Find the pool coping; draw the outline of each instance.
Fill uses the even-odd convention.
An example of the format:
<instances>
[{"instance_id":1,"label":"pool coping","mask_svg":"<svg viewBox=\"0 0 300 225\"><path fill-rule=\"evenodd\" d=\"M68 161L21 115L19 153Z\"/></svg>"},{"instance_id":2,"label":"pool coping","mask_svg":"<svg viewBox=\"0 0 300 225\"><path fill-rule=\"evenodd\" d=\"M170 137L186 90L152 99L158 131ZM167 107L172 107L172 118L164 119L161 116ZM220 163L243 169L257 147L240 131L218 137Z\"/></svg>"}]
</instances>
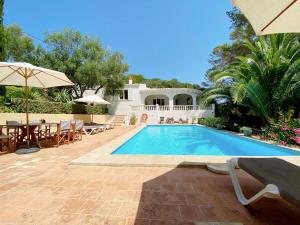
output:
<instances>
[{"instance_id":1,"label":"pool coping","mask_svg":"<svg viewBox=\"0 0 300 225\"><path fill-rule=\"evenodd\" d=\"M103 145L80 157L70 162L71 165L103 166L115 166L122 167L120 166L151 167L167 167L190 166L203 166L209 163L226 163L226 161L234 157L246 157L244 156L211 156L181 155L126 155L110 154L113 152L119 147L148 125L152 124L143 124L126 133L122 135L116 134L116 138ZM300 156L282 156L276 158L281 158L294 164L300 166ZM265 156L251 156L257 158L268 158ZM270 143L259 140L256 140L261 142L270 144ZM298 149L288 148L289 149L299 151ZM197 124L192 124L195 126L202 126ZM257 139L249 138L251 140L255 140ZM245 138L249 137L239 136ZM231 132L225 131L231 134Z\"/></svg>"}]
</instances>

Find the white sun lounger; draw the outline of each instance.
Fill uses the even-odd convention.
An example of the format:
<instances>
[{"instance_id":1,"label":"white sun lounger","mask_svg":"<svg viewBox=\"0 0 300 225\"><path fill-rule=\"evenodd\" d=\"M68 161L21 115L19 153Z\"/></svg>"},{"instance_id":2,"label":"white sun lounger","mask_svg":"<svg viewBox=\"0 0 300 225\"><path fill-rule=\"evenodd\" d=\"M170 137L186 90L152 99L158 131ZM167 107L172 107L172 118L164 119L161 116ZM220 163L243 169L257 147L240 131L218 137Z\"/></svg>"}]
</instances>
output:
<instances>
[{"instance_id":1,"label":"white sun lounger","mask_svg":"<svg viewBox=\"0 0 300 225\"><path fill-rule=\"evenodd\" d=\"M86 135L90 135L95 134L101 131L104 131L105 130L105 126L101 125L86 125L84 126L83 127L83 131Z\"/></svg>"},{"instance_id":2,"label":"white sun lounger","mask_svg":"<svg viewBox=\"0 0 300 225\"><path fill-rule=\"evenodd\" d=\"M235 158L228 161L229 173L238 199L242 205L247 205L256 201L263 197L276 198L281 197L299 207L300 207L300 167L280 159L276 158ZM266 185L263 189L252 197L248 199L243 194L235 169L237 166L239 167L257 179L261 182Z\"/></svg>"}]
</instances>

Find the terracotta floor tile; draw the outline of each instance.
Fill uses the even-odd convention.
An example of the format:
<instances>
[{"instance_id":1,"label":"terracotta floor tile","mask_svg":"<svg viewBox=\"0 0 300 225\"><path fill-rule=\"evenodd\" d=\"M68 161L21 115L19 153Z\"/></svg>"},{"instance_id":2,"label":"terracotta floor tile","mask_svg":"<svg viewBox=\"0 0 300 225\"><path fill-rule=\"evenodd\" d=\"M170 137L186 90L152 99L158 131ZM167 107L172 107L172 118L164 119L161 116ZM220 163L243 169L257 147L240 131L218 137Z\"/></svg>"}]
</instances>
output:
<instances>
[{"instance_id":1,"label":"terracotta floor tile","mask_svg":"<svg viewBox=\"0 0 300 225\"><path fill-rule=\"evenodd\" d=\"M150 219L169 220L179 219L179 209L177 205L169 205L151 204L146 204L142 206L143 213L146 213ZM139 216L138 214L137 218ZM139 209L140 211L140 208Z\"/></svg>"},{"instance_id":2,"label":"terracotta floor tile","mask_svg":"<svg viewBox=\"0 0 300 225\"><path fill-rule=\"evenodd\" d=\"M215 212L214 207L208 206L200 206L200 210L203 215L203 217L202 221L211 222L220 221L217 219L219 219Z\"/></svg>"},{"instance_id":3,"label":"terracotta floor tile","mask_svg":"<svg viewBox=\"0 0 300 225\"><path fill-rule=\"evenodd\" d=\"M102 189L102 190L99 196L98 195L98 200L105 201L113 201L115 198L118 191L118 189L110 189L104 188L106 189Z\"/></svg>"},{"instance_id":4,"label":"terracotta floor tile","mask_svg":"<svg viewBox=\"0 0 300 225\"><path fill-rule=\"evenodd\" d=\"M81 218L81 224L84 225L104 225L104 224L106 220L105 220L106 218L101 216L91 215L82 215Z\"/></svg>"},{"instance_id":5,"label":"terracotta floor tile","mask_svg":"<svg viewBox=\"0 0 300 225\"><path fill-rule=\"evenodd\" d=\"M30 210L47 210L48 206L51 205L53 198L47 197L39 197L39 196L33 199L34 200L27 202L29 203L23 206L19 206L22 207L23 209L23 207Z\"/></svg>"},{"instance_id":6,"label":"terracotta floor tile","mask_svg":"<svg viewBox=\"0 0 300 225\"><path fill-rule=\"evenodd\" d=\"M161 185L161 189L159 190L163 191L170 192L175 192L176 190L176 183L171 183L173 184L163 184Z\"/></svg>"},{"instance_id":7,"label":"terracotta floor tile","mask_svg":"<svg viewBox=\"0 0 300 225\"><path fill-rule=\"evenodd\" d=\"M170 204L187 204L187 201L184 193L168 193L167 196L167 202Z\"/></svg>"},{"instance_id":8,"label":"terracotta floor tile","mask_svg":"<svg viewBox=\"0 0 300 225\"><path fill-rule=\"evenodd\" d=\"M194 206L182 205L180 206L179 206L181 218L180 218L181 220L192 221L203 221L204 217L204 215L198 206Z\"/></svg>"},{"instance_id":9,"label":"terracotta floor tile","mask_svg":"<svg viewBox=\"0 0 300 225\"><path fill-rule=\"evenodd\" d=\"M213 207L215 208L211 208L218 219L218 221L227 222L234 222L249 223L251 222L250 218L248 218L245 214L238 210L234 208L228 207Z\"/></svg>"},{"instance_id":10,"label":"terracotta floor tile","mask_svg":"<svg viewBox=\"0 0 300 225\"><path fill-rule=\"evenodd\" d=\"M126 218L114 217L107 217L104 222L105 225L125 225L126 223Z\"/></svg>"},{"instance_id":11,"label":"terracotta floor tile","mask_svg":"<svg viewBox=\"0 0 300 225\"><path fill-rule=\"evenodd\" d=\"M130 191L120 190L116 193L116 196L115 196L113 201L120 202L132 202L134 197L135 192L134 191Z\"/></svg>"},{"instance_id":12,"label":"terracotta floor tile","mask_svg":"<svg viewBox=\"0 0 300 225\"><path fill-rule=\"evenodd\" d=\"M22 222L22 220L26 212L26 210L24 209L12 207L8 207L0 211L0 221L1 223L16 224Z\"/></svg>"},{"instance_id":13,"label":"terracotta floor tile","mask_svg":"<svg viewBox=\"0 0 300 225\"><path fill-rule=\"evenodd\" d=\"M84 204L87 200L77 199L66 199L63 203L59 211L59 213L65 214L72 213L79 213Z\"/></svg>"},{"instance_id":14,"label":"terracotta floor tile","mask_svg":"<svg viewBox=\"0 0 300 225\"><path fill-rule=\"evenodd\" d=\"M102 202L102 206L96 210L96 214L102 216L117 216L117 214L121 206L120 203L112 202Z\"/></svg>"},{"instance_id":15,"label":"terracotta floor tile","mask_svg":"<svg viewBox=\"0 0 300 225\"><path fill-rule=\"evenodd\" d=\"M194 193L195 191L192 184L185 184L181 183L183 184L177 184L176 187L176 191L182 193Z\"/></svg>"},{"instance_id":16,"label":"terracotta floor tile","mask_svg":"<svg viewBox=\"0 0 300 225\"><path fill-rule=\"evenodd\" d=\"M77 225L81 225L82 223L82 216L78 214L55 214L50 217L46 218L45 219L43 223L51 225L56 224L62 224Z\"/></svg>"},{"instance_id":17,"label":"terracotta floor tile","mask_svg":"<svg viewBox=\"0 0 300 225\"><path fill-rule=\"evenodd\" d=\"M149 218L145 216L139 211L140 207L142 207L143 206L138 203L122 203L118 211L117 216L122 217L126 217L143 218Z\"/></svg>"},{"instance_id":18,"label":"terracotta floor tile","mask_svg":"<svg viewBox=\"0 0 300 225\"><path fill-rule=\"evenodd\" d=\"M102 190L96 189L97 190L93 189L85 189L85 190L82 194L81 198L89 200L97 200L100 196L102 192Z\"/></svg>"},{"instance_id":19,"label":"terracotta floor tile","mask_svg":"<svg viewBox=\"0 0 300 225\"><path fill-rule=\"evenodd\" d=\"M87 191L88 190L82 189L84 188L67 187L58 187L57 189L56 187L55 193L54 193L56 197L61 198L83 198Z\"/></svg>"},{"instance_id":20,"label":"terracotta floor tile","mask_svg":"<svg viewBox=\"0 0 300 225\"><path fill-rule=\"evenodd\" d=\"M176 225L176 221L172 220L150 220L150 224L148 225Z\"/></svg>"},{"instance_id":21,"label":"terracotta floor tile","mask_svg":"<svg viewBox=\"0 0 300 225\"><path fill-rule=\"evenodd\" d=\"M151 220L145 219L141 219L131 218L127 218L126 225L149 225L150 221Z\"/></svg>"},{"instance_id":22,"label":"terracotta floor tile","mask_svg":"<svg viewBox=\"0 0 300 225\"><path fill-rule=\"evenodd\" d=\"M81 208L80 213L87 214L96 214L96 212L100 210L104 203L100 201L88 200L83 204L83 206Z\"/></svg>"},{"instance_id":23,"label":"terracotta floor tile","mask_svg":"<svg viewBox=\"0 0 300 225\"><path fill-rule=\"evenodd\" d=\"M31 204L31 200L32 202L36 196L30 195L16 195L15 197L10 200L12 200L10 206L12 206L22 208L26 208Z\"/></svg>"},{"instance_id":24,"label":"terracotta floor tile","mask_svg":"<svg viewBox=\"0 0 300 225\"><path fill-rule=\"evenodd\" d=\"M187 200L188 204L193 205L204 205L219 206L222 202L218 195L211 193L203 192L200 192L196 193L188 193L185 195Z\"/></svg>"}]
</instances>

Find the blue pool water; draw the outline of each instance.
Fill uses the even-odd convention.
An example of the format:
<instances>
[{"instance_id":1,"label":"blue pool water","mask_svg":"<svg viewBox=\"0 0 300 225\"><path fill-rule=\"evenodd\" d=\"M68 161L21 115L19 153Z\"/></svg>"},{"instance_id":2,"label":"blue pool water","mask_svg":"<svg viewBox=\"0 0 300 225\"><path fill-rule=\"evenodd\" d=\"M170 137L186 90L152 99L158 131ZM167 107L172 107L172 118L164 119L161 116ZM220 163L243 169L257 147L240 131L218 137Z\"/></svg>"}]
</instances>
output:
<instances>
[{"instance_id":1,"label":"blue pool water","mask_svg":"<svg viewBox=\"0 0 300 225\"><path fill-rule=\"evenodd\" d=\"M259 142L223 132L203 127L191 125L181 126L183 125L172 125L170 126L162 125L160 126L147 126L114 151L112 154L129 154L152 155L195 155L218 156L295 156L300 155L300 152L295 151L285 148Z\"/></svg>"}]
</instances>

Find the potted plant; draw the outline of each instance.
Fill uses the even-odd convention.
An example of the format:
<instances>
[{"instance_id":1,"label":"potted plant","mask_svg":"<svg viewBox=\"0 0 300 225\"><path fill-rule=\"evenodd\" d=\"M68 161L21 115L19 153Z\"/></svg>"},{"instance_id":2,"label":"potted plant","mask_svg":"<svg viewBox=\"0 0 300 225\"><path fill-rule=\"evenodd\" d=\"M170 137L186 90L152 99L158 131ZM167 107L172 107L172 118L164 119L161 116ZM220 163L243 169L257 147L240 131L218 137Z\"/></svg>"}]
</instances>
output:
<instances>
[{"instance_id":1,"label":"potted plant","mask_svg":"<svg viewBox=\"0 0 300 225\"><path fill-rule=\"evenodd\" d=\"M137 121L137 118L135 114L132 114L130 118L130 120L129 124L132 125L136 125Z\"/></svg>"},{"instance_id":2,"label":"potted plant","mask_svg":"<svg viewBox=\"0 0 300 225\"><path fill-rule=\"evenodd\" d=\"M240 132L244 134L244 136L251 136L252 134L252 129L249 127L243 126L245 127L241 127L240 130Z\"/></svg>"},{"instance_id":3,"label":"potted plant","mask_svg":"<svg viewBox=\"0 0 300 225\"><path fill-rule=\"evenodd\" d=\"M192 117L192 124L196 124L196 117Z\"/></svg>"}]
</instances>

